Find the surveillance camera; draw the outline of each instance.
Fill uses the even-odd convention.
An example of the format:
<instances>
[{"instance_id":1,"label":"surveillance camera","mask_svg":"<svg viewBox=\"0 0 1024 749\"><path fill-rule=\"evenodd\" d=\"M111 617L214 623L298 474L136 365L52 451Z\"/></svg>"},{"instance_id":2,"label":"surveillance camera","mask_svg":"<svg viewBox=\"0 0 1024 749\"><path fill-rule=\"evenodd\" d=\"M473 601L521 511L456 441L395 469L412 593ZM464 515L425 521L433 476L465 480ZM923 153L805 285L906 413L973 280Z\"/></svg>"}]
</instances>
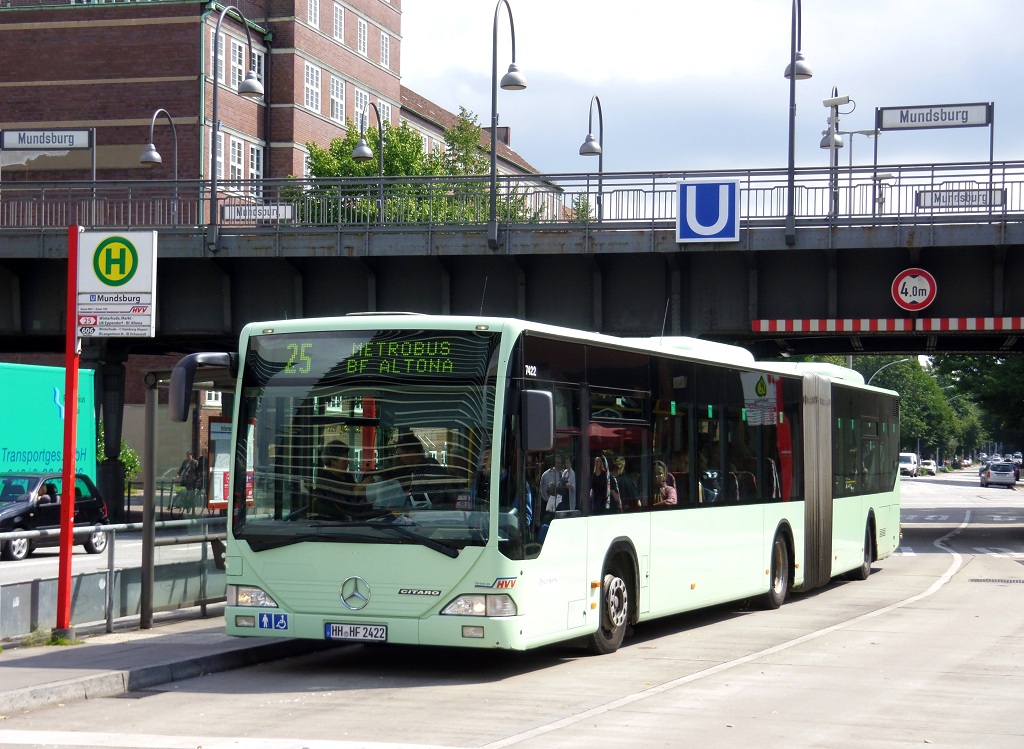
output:
<instances>
[{"instance_id":1,"label":"surveillance camera","mask_svg":"<svg viewBox=\"0 0 1024 749\"><path fill-rule=\"evenodd\" d=\"M823 100L823 105L827 107L836 107L847 104L850 102L849 96L838 96L836 97L830 98Z\"/></svg>"}]
</instances>

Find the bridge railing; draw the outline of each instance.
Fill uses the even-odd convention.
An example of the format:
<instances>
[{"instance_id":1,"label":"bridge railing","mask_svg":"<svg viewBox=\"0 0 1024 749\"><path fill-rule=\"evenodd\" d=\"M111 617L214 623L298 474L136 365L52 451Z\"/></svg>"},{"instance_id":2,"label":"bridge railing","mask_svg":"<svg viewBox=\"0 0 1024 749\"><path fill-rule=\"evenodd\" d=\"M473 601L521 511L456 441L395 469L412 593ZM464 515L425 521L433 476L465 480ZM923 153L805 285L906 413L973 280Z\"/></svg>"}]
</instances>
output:
<instances>
[{"instance_id":1,"label":"bridge railing","mask_svg":"<svg viewBox=\"0 0 1024 749\"><path fill-rule=\"evenodd\" d=\"M218 190L219 225L223 230L278 231L290 229L424 231L479 230L489 219L489 186L487 177L387 177L320 180L274 179L222 182ZM803 168L796 171L794 204L799 225L885 225L909 223L993 222L1024 219L1024 161L959 164L889 165L875 167ZM502 224L521 230L597 226L605 230L673 227L677 216L677 183L684 180L739 180L741 218L746 227L783 225L786 216L788 183L785 169L500 176L497 214ZM48 183L5 182L0 187L0 232L30 228L61 228L74 224L99 228L197 228L209 223L209 184L201 180L158 181L146 180Z\"/></svg>"}]
</instances>

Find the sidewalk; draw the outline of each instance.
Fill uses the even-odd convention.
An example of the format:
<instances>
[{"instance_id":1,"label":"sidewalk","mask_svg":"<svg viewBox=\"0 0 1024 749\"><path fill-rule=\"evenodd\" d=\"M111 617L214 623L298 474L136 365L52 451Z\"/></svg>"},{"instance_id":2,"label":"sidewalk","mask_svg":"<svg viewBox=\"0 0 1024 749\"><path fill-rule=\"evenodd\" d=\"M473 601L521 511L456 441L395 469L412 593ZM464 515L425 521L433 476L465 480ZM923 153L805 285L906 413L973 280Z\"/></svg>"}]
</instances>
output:
<instances>
[{"instance_id":1,"label":"sidewalk","mask_svg":"<svg viewBox=\"0 0 1024 749\"><path fill-rule=\"evenodd\" d=\"M0 715L73 700L114 696L200 675L303 654L329 647L325 642L231 637L225 634L222 616L203 618L196 616L157 623L149 630L136 629L94 634L77 632L81 644L69 646L6 647L0 655Z\"/></svg>"}]
</instances>

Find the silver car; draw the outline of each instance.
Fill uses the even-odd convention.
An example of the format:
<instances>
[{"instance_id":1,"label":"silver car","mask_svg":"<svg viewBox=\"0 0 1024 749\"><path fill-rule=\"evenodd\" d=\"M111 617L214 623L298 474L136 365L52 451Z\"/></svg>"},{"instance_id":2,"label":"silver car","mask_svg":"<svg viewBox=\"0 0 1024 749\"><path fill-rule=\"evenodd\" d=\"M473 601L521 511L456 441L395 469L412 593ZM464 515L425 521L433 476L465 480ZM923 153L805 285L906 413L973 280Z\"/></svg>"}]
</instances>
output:
<instances>
[{"instance_id":1,"label":"silver car","mask_svg":"<svg viewBox=\"0 0 1024 749\"><path fill-rule=\"evenodd\" d=\"M1012 487L1016 484L1016 466L1011 462L1002 461L1004 462L992 462L980 472L980 483L982 487L986 487L990 485L1000 485Z\"/></svg>"}]
</instances>

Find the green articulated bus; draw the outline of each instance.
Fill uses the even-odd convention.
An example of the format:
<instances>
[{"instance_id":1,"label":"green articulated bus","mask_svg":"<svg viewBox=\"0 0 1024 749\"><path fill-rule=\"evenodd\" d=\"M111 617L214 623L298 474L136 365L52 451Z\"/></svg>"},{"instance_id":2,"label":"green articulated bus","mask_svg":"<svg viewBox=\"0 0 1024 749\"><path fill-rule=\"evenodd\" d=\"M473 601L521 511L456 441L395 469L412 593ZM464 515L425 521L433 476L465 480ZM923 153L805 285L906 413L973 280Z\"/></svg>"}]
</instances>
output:
<instances>
[{"instance_id":1,"label":"green articulated bus","mask_svg":"<svg viewBox=\"0 0 1024 749\"><path fill-rule=\"evenodd\" d=\"M866 579L873 563L899 546L899 396L865 384L860 374L834 365L759 363L744 349L687 338L627 339L508 319L384 313L248 324L241 334L239 352L189 354L173 370L170 398L173 417L184 421L199 366L217 366L236 376L228 536L226 628L233 635L522 650L579 638L598 654L616 651L629 628L646 620L732 601L758 598L768 609L780 606L791 592L808 591L842 575Z\"/></svg>"}]
</instances>

